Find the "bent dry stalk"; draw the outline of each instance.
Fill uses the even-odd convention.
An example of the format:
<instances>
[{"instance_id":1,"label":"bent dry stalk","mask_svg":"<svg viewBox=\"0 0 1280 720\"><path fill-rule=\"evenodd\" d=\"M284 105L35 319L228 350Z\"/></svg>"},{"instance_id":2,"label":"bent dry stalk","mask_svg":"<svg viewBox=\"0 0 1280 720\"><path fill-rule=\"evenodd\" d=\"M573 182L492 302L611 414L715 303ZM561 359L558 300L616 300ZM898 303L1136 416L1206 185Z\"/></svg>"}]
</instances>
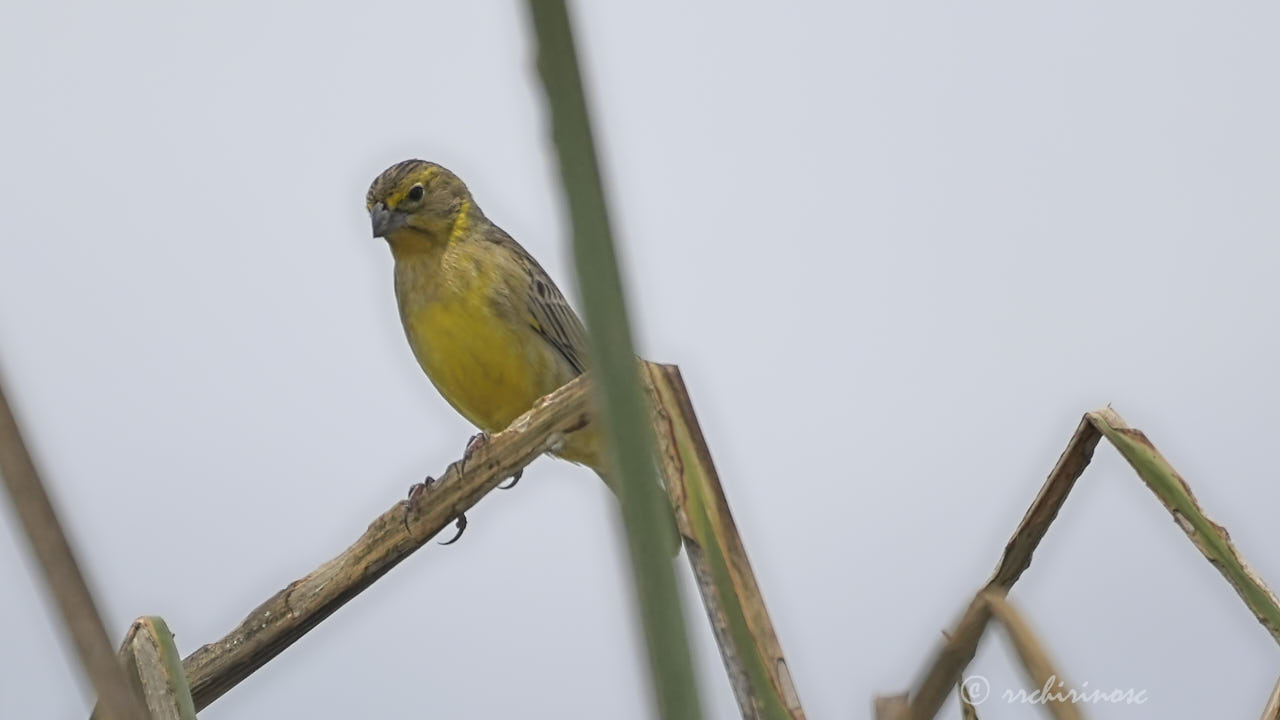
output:
<instances>
[{"instance_id":1,"label":"bent dry stalk","mask_svg":"<svg viewBox=\"0 0 1280 720\"><path fill-rule=\"evenodd\" d=\"M1046 678L1047 658L1033 651L1038 644L1025 645L1031 637L1002 599L1029 566L1032 556L1090 459L1099 440L1104 436L1117 449L1207 560L1218 569L1263 627L1280 643L1280 603L1233 545L1226 530L1205 516L1188 484L1141 431L1131 427L1109 407L1086 413L1054 468L1009 541L995 572L943 644L907 701L895 696L876 699L877 717L886 720L933 718L975 655L977 645L993 613L1002 613L1026 673L1033 678ZM1048 704L1055 717L1079 717L1079 709L1069 702ZM1280 681L1268 702L1264 718L1280 713Z\"/></svg>"}]
</instances>

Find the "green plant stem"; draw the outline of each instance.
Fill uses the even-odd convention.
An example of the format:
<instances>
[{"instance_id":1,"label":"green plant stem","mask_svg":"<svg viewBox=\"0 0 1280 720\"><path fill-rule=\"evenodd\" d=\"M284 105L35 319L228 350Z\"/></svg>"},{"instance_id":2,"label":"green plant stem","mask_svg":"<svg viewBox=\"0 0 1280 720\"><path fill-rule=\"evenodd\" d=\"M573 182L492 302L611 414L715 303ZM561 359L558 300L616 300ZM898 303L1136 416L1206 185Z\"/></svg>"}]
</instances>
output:
<instances>
[{"instance_id":1,"label":"green plant stem","mask_svg":"<svg viewBox=\"0 0 1280 720\"><path fill-rule=\"evenodd\" d=\"M573 232L573 247L590 340L598 403L602 411L598 426L611 452L617 474L624 520L658 708L662 718L700 718L700 705L682 614L679 590L662 535L670 521L664 496L654 474L653 438L641 390L606 205L567 8L562 0L528 0L538 51L538 64L547 97L553 134Z\"/></svg>"}]
</instances>

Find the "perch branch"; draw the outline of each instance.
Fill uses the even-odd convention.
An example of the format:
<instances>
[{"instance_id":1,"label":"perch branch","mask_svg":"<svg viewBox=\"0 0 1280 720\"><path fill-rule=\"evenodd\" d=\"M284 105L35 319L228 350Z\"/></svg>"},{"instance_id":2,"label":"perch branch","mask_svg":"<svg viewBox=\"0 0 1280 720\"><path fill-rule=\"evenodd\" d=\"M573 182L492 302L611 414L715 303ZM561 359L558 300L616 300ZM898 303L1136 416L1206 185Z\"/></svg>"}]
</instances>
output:
<instances>
[{"instance_id":1,"label":"perch branch","mask_svg":"<svg viewBox=\"0 0 1280 720\"><path fill-rule=\"evenodd\" d=\"M200 648L183 661L197 712L204 708L277 655L433 537L495 487L559 442L563 435L586 425L589 384L582 376L539 401L535 407L476 449L465 464L453 462L439 480L395 505L374 520L362 536L345 551L271 596L223 639Z\"/></svg>"}]
</instances>

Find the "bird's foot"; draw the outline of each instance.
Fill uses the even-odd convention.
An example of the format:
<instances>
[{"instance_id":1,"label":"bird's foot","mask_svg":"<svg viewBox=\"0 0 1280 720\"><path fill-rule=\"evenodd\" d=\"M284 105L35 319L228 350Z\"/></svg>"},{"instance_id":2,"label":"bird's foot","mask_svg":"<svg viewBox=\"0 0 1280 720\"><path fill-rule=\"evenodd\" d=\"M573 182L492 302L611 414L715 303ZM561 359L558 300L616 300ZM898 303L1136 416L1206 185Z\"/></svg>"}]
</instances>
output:
<instances>
[{"instance_id":1,"label":"bird's foot","mask_svg":"<svg viewBox=\"0 0 1280 720\"><path fill-rule=\"evenodd\" d=\"M411 502L419 496L428 488L438 482L434 477L427 475L422 482L416 483L410 486L407 496L407 500Z\"/></svg>"},{"instance_id":2,"label":"bird's foot","mask_svg":"<svg viewBox=\"0 0 1280 720\"><path fill-rule=\"evenodd\" d=\"M426 476L422 482L411 485L408 492L404 521L406 532L410 532L409 521L410 508L416 499L424 492L438 481L431 476ZM459 515L456 521L457 532L451 539L440 543L442 545L449 545L454 543L461 537L467 526L467 519L464 513Z\"/></svg>"},{"instance_id":3,"label":"bird's foot","mask_svg":"<svg viewBox=\"0 0 1280 720\"><path fill-rule=\"evenodd\" d=\"M412 484L408 490L403 523L407 534L413 535L410 529L410 513L415 500L429 487L435 483L436 479L429 475L421 482Z\"/></svg>"},{"instance_id":4,"label":"bird's foot","mask_svg":"<svg viewBox=\"0 0 1280 720\"><path fill-rule=\"evenodd\" d=\"M465 470L466 464L480 448L484 447L489 441L489 434L483 431L472 436L465 447L459 470L461 471Z\"/></svg>"},{"instance_id":5,"label":"bird's foot","mask_svg":"<svg viewBox=\"0 0 1280 720\"><path fill-rule=\"evenodd\" d=\"M466 464L480 448L484 447L490 441L490 435L486 432L481 432L472 436L469 440L464 451L460 470L465 470ZM514 487L522 477L523 469L517 471L509 478L509 482L498 486L499 489L508 490Z\"/></svg>"}]
</instances>

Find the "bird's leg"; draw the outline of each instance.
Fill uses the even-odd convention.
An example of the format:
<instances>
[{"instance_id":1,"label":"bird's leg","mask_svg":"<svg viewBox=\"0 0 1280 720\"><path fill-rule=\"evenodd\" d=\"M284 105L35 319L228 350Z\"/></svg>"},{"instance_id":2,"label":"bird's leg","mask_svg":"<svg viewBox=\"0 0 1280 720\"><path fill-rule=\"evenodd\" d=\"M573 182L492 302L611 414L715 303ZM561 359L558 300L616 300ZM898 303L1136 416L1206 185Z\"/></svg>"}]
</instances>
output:
<instances>
[{"instance_id":1,"label":"bird's leg","mask_svg":"<svg viewBox=\"0 0 1280 720\"><path fill-rule=\"evenodd\" d=\"M498 489L507 490L514 488L521 478L523 473L523 468L515 472L511 477L509 483L497 485Z\"/></svg>"}]
</instances>

